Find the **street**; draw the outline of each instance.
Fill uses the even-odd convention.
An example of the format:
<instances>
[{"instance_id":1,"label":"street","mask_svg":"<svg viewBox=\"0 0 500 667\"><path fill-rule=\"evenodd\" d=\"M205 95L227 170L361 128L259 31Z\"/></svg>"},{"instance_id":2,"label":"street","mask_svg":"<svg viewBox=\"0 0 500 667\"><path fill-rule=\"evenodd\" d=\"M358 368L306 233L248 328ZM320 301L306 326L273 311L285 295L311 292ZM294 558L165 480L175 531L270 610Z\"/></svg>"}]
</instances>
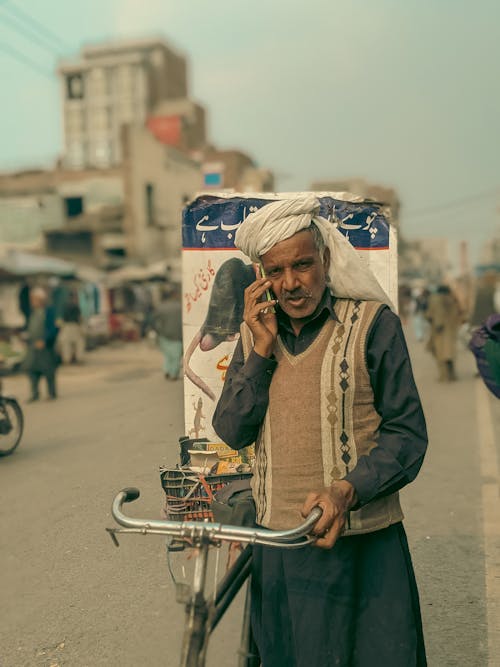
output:
<instances>
[{"instance_id":1,"label":"street","mask_svg":"<svg viewBox=\"0 0 500 667\"><path fill-rule=\"evenodd\" d=\"M123 536L117 550L104 529L112 524L109 507L114 494L126 485L141 488L141 499L126 509L137 516L158 518L163 499L157 466L177 463L179 436L183 433L182 382L166 382L161 371L161 354L145 342L98 349L88 355L84 366L63 368L60 373L60 400L26 405L28 389L25 377L6 378L5 389L22 400L26 423L24 439L14 455L0 460L1 576L2 618L0 630L0 667L173 666L178 665L184 610L175 600L175 592L168 573L162 537ZM415 374L428 422L430 446L420 477L402 493L407 529L420 591L429 664L433 667L459 666L480 667L500 664L500 515L498 499L498 448L500 444L500 408L475 376L472 354L461 348L458 364L459 382L438 385L433 360L407 332ZM241 599L224 619L211 641L208 662L209 667L234 667L240 628ZM184 555L173 555L173 565L179 577L190 564Z\"/></svg>"}]
</instances>

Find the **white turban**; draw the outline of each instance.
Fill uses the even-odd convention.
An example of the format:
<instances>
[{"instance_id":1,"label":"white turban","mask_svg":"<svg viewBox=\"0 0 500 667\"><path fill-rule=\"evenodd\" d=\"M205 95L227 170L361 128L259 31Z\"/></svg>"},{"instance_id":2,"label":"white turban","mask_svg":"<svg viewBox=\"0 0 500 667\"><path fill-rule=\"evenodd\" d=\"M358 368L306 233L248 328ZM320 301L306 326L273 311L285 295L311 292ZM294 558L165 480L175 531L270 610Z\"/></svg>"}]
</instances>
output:
<instances>
[{"instance_id":1,"label":"white turban","mask_svg":"<svg viewBox=\"0 0 500 667\"><path fill-rule=\"evenodd\" d=\"M366 263L362 261L355 249L335 225L319 215L320 203L315 195L309 194L292 199L280 200L269 203L247 217L239 227L235 236L235 245L254 262L258 262L259 258L278 243L309 227L313 221L320 231L326 245L330 250L329 286L333 296L358 300L373 300L385 303L393 308L391 301Z\"/></svg>"}]
</instances>

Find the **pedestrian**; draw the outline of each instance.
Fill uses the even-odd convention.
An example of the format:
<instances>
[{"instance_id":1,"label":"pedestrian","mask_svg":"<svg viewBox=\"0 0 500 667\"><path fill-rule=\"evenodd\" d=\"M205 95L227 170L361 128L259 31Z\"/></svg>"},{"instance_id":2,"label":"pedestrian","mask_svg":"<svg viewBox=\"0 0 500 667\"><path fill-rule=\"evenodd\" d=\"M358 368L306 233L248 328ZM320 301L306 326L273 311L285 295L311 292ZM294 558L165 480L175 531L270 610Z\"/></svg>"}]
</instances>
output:
<instances>
[{"instance_id":1,"label":"pedestrian","mask_svg":"<svg viewBox=\"0 0 500 667\"><path fill-rule=\"evenodd\" d=\"M53 400L57 398L56 383L56 372L58 360L55 347L58 331L56 324L54 308L47 305L47 295L44 289L40 287L34 287L30 293L31 310L27 327L27 354L23 366L30 380L31 390L30 402L39 400L39 383L42 376L46 378L49 399Z\"/></svg>"},{"instance_id":2,"label":"pedestrian","mask_svg":"<svg viewBox=\"0 0 500 667\"><path fill-rule=\"evenodd\" d=\"M69 299L63 309L63 313L58 340L58 344L63 364L70 364L73 360L77 363L82 363L85 351L85 338L82 323L82 315L78 300L78 294L73 290L69 295Z\"/></svg>"},{"instance_id":3,"label":"pedestrian","mask_svg":"<svg viewBox=\"0 0 500 667\"><path fill-rule=\"evenodd\" d=\"M427 348L435 358L438 369L438 382L449 382L457 380L455 367L456 351L458 335L463 318L459 304L448 285L442 284L437 289L430 297L426 316L430 324L430 333Z\"/></svg>"},{"instance_id":4,"label":"pedestrian","mask_svg":"<svg viewBox=\"0 0 500 667\"><path fill-rule=\"evenodd\" d=\"M497 278L497 274L492 272L488 272L477 281L474 297L474 305L469 319L471 330L479 328L491 314L497 312L495 300Z\"/></svg>"},{"instance_id":5,"label":"pedestrian","mask_svg":"<svg viewBox=\"0 0 500 667\"><path fill-rule=\"evenodd\" d=\"M181 371L181 363L183 350L182 339L182 306L180 298L180 285L175 285L170 293L169 298L161 302L155 314L152 319L153 328L156 332L158 337L158 344L164 356L163 370L166 379L175 380L179 378Z\"/></svg>"},{"instance_id":6,"label":"pedestrian","mask_svg":"<svg viewBox=\"0 0 500 667\"><path fill-rule=\"evenodd\" d=\"M469 348L474 354L477 366L479 378L480 376L487 387L496 398L500 398L500 314L492 313L480 327L475 330L469 344Z\"/></svg>"},{"instance_id":7,"label":"pedestrian","mask_svg":"<svg viewBox=\"0 0 500 667\"><path fill-rule=\"evenodd\" d=\"M425 317L428 305L429 293L427 289L418 289L413 298L413 321L414 333L417 341L420 342L424 341L427 331L428 323Z\"/></svg>"},{"instance_id":8,"label":"pedestrian","mask_svg":"<svg viewBox=\"0 0 500 667\"><path fill-rule=\"evenodd\" d=\"M29 318L31 312L30 293L30 286L27 280L25 279L22 284L19 290L18 297L19 309L22 314L24 318L23 330L27 329Z\"/></svg>"},{"instance_id":9,"label":"pedestrian","mask_svg":"<svg viewBox=\"0 0 500 667\"><path fill-rule=\"evenodd\" d=\"M215 431L235 450L256 442L256 456L252 485L257 524L276 530L297 526L315 505L324 510L314 529L316 545L290 551L261 546L253 546L252 601L252 626L263 667L322 667L425 666L426 660L417 589L403 523L398 490L414 479L422 463L427 443L426 427L399 318L384 304L389 301L375 278L340 231L319 215L319 200L311 195L271 203L245 218L236 235L235 244L256 263L256 279L245 291L244 321L213 420ZM265 300L269 289L274 300Z\"/></svg>"}]
</instances>

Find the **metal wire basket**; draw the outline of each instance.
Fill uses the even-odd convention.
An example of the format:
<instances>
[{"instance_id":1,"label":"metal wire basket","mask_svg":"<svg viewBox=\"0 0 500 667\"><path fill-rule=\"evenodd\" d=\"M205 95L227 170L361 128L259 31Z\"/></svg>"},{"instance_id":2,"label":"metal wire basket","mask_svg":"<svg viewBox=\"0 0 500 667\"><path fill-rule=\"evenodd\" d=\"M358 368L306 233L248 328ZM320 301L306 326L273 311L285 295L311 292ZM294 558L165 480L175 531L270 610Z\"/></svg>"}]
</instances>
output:
<instances>
[{"instance_id":1,"label":"metal wire basket","mask_svg":"<svg viewBox=\"0 0 500 667\"><path fill-rule=\"evenodd\" d=\"M203 475L187 469L171 468L160 468L160 475L161 483L166 495L165 513L168 519L178 521L202 521L206 519L213 522L213 514L211 506L215 493L231 482L251 478L252 473L235 473L215 475L213 474Z\"/></svg>"}]
</instances>

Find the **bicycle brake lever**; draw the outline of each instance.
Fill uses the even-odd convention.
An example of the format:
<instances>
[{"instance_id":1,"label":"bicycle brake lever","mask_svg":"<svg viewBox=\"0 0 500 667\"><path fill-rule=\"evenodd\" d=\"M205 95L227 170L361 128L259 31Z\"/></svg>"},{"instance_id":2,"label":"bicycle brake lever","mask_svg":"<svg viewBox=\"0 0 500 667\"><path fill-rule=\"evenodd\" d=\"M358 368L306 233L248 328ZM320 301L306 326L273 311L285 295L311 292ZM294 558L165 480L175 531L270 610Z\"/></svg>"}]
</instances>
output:
<instances>
[{"instance_id":1,"label":"bicycle brake lever","mask_svg":"<svg viewBox=\"0 0 500 667\"><path fill-rule=\"evenodd\" d=\"M106 530L110 536L115 546L118 547L120 546L119 542L116 536L116 532L118 532L116 529L112 528L106 528Z\"/></svg>"}]
</instances>

